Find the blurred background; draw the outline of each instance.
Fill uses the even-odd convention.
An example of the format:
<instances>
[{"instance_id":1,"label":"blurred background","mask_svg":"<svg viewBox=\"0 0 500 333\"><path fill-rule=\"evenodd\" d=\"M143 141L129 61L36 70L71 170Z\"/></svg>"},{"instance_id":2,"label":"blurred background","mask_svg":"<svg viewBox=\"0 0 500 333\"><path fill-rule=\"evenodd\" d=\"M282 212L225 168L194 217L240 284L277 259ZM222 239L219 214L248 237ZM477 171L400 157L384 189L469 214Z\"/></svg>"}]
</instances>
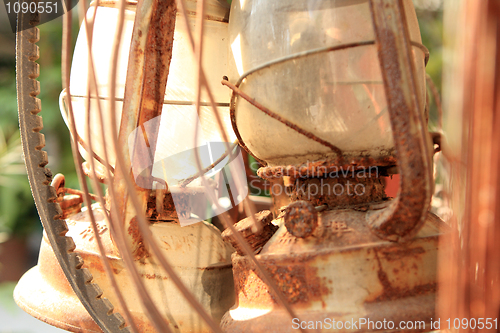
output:
<instances>
[{"instance_id":1,"label":"blurred background","mask_svg":"<svg viewBox=\"0 0 500 333\"><path fill-rule=\"evenodd\" d=\"M23 160L18 127L15 72L15 35L11 30L4 5L0 5L0 333L15 332L54 332L61 331L32 318L17 307L12 298L14 286L23 273L36 264L42 233L42 229L30 190ZM58 98L61 91L61 46L62 18L40 25L40 40L38 44L40 51L40 57L38 61L40 65L40 95L44 128L42 132L45 136L49 162L48 166L53 174L62 173L66 176L66 187L79 188L78 181L75 173L68 132L59 112ZM443 30L443 0L414 0L424 45L430 50L430 59L426 69L441 92L441 82ZM441 184L438 176L437 194L433 204L435 210L439 210L444 200L440 195ZM437 123L437 115L435 103L431 102L430 129L435 130ZM76 37L79 23L75 21L73 31ZM73 9L74 17L78 17L76 9Z\"/></svg>"},{"instance_id":2,"label":"blurred background","mask_svg":"<svg viewBox=\"0 0 500 333\"><path fill-rule=\"evenodd\" d=\"M0 333L43 332L64 332L31 317L22 311L13 301L12 294L17 281L23 273L36 264L42 235L42 228L32 196L25 169L22 153L17 115L15 68L15 36L10 27L5 7L0 4ZM40 75L39 79L41 88L39 97L42 101L44 130L46 145L46 150L49 154L50 168L55 173L60 172L65 174L68 182L73 186L78 187L71 151L69 134L59 114L58 97L61 91L61 46L62 18L40 25L40 41L38 45L40 49ZM74 25L77 32L78 23Z\"/></svg>"}]
</instances>

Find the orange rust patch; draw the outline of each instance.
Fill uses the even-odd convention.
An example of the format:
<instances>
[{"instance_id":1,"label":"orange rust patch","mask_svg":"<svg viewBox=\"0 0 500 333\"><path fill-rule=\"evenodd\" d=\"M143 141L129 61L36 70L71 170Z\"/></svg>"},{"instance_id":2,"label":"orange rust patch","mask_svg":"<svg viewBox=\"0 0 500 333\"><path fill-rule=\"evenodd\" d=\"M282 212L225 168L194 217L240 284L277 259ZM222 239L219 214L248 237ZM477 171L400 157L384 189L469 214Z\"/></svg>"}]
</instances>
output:
<instances>
[{"instance_id":1,"label":"orange rust patch","mask_svg":"<svg viewBox=\"0 0 500 333\"><path fill-rule=\"evenodd\" d=\"M132 237L133 242L136 247L133 253L135 259L138 260L143 259L149 257L149 253L145 247L143 239L142 234L139 229L138 222L136 217L133 217L130 222L128 230L128 234Z\"/></svg>"},{"instance_id":2,"label":"orange rust patch","mask_svg":"<svg viewBox=\"0 0 500 333\"><path fill-rule=\"evenodd\" d=\"M289 303L295 306L306 307L312 302L317 301L322 301L325 295L330 293L329 289L317 274L318 268L311 266L311 261L303 260L296 262L292 259L290 260L280 261L273 259L261 260L262 265L278 287L279 291L283 294ZM255 267L247 258L235 256L233 259L233 269L236 291L239 297L239 303L245 305L265 305L278 304L277 298L269 291L269 287L263 281L260 274Z\"/></svg>"},{"instance_id":3,"label":"orange rust patch","mask_svg":"<svg viewBox=\"0 0 500 333\"><path fill-rule=\"evenodd\" d=\"M416 286L412 288L406 288L394 287L390 282L387 274L382 267L379 256L378 255L378 251L375 251L375 257L378 263L378 269L377 274L379 281L382 285L383 289L382 293L377 297L372 300L367 301L367 303L378 302L389 300L393 300L403 298L422 295L429 293L435 293L437 289L437 283L429 283L421 285Z\"/></svg>"},{"instance_id":4,"label":"orange rust patch","mask_svg":"<svg viewBox=\"0 0 500 333\"><path fill-rule=\"evenodd\" d=\"M404 258L413 257L418 257L418 255L426 253L426 251L421 247L412 248L404 247L404 245L401 245L401 247L386 249L378 251L386 260L391 261L400 260Z\"/></svg>"}]
</instances>

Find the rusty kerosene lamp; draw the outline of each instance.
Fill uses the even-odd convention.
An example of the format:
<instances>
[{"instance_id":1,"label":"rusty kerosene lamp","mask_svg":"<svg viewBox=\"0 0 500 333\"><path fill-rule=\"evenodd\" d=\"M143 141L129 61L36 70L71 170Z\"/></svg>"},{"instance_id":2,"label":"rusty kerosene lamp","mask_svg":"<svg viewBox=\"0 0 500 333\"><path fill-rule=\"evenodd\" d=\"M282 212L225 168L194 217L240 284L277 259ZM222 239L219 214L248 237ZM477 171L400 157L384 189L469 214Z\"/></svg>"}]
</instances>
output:
<instances>
[{"instance_id":1,"label":"rusty kerosene lamp","mask_svg":"<svg viewBox=\"0 0 500 333\"><path fill-rule=\"evenodd\" d=\"M278 227L277 231L265 233L254 249L265 272L258 270L253 262L239 250L232 258L237 304L223 317L222 326L227 332L288 332L293 329L356 330L342 325L364 318L364 322L393 321L385 330L398 329L399 321L424 321L428 327L434 315L438 237L442 230L441 220L428 211L433 188L432 169L433 144L427 129L425 81L425 64L429 53L422 44L416 15L411 0L303 1L273 1L233 0L229 19L231 48L235 63L235 72L225 84L233 90L231 113L233 127L241 145L264 166L257 173L262 178L283 178L291 201L276 218L257 217ZM386 198L382 177L395 173L401 177L398 197ZM222 236L238 248L232 234L226 231ZM265 280L266 273L277 288L276 293ZM248 229L248 220L238 224L240 230ZM360 331L382 329L378 327L359 327ZM282 294L288 306L280 300L278 293Z\"/></svg>"},{"instance_id":2,"label":"rusty kerosene lamp","mask_svg":"<svg viewBox=\"0 0 500 333\"><path fill-rule=\"evenodd\" d=\"M83 170L91 179L109 185L105 203L100 201L81 210L82 194L65 197L64 176L56 176L52 182L62 209L58 218L64 218L69 230L57 231L72 238L75 246L69 247L84 260L82 264L70 268L72 273L82 268L89 272L77 287L83 295L78 299L68 283L51 246L47 232L43 238L38 265L23 276L15 291L16 302L30 314L53 325L75 332L109 329L112 317L104 324L86 312L111 312L110 307L95 308L90 302L84 310L79 300L107 298L119 313L128 315L128 324L140 332L156 332L166 325L177 332L212 332L199 312L160 262L158 251L164 256L194 299L216 324L235 301L230 256L234 249L224 243L217 228L204 222L210 215L205 193L214 189L201 186L196 176L198 169L194 160L202 145L210 145L210 153L200 157L202 169L220 170L228 161L223 159L225 153L207 95L202 95L200 113L195 109L196 67L187 28L195 26L196 1L188 2L189 22L177 19L174 34L171 26L155 26L168 15L175 15L175 1L142 1L142 6L132 1L126 3L123 28L123 41L118 53L116 89L114 108L109 99L113 78L109 76L119 18L118 2L102 0L98 7L92 6L87 13L87 21L95 21L90 35L85 20L77 41L69 86L61 95L61 111L82 156L86 159ZM227 90L218 83L226 73L227 53L227 20L228 8L217 1L208 1L204 40L205 48L210 50L204 59L207 81L217 88L212 91L226 126L230 128ZM124 137L128 147L118 147L130 156L130 166L141 208L148 221L148 232L157 244L157 250L145 238L145 232L140 230L137 210L123 180L130 175L120 167L117 156L122 153L112 146L118 128L125 129L120 138ZM233 187L230 199L223 179L217 186L219 203L226 208L238 203L247 195ZM157 57L157 47L167 54L167 46L172 50L171 60ZM122 228L109 222L121 214ZM95 298L85 288L91 281L100 288L90 289ZM163 319L149 322L156 310ZM149 293L149 304L142 299L144 293ZM160 97L147 95L152 91L161 93ZM168 82L163 89L156 87L166 81L168 74ZM127 264L126 254L132 257ZM146 89L142 96L139 89ZM99 191L99 183L93 191ZM95 242L98 236L102 244Z\"/></svg>"}]
</instances>

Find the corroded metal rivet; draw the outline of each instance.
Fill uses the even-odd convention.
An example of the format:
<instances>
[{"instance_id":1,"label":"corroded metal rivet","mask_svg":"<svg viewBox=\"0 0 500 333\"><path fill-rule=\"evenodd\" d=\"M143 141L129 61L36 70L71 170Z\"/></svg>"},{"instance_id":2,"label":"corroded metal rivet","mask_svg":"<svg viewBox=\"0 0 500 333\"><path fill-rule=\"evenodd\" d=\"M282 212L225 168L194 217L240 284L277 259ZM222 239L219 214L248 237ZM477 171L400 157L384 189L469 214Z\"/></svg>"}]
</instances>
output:
<instances>
[{"instance_id":1,"label":"corroded metal rivet","mask_svg":"<svg viewBox=\"0 0 500 333\"><path fill-rule=\"evenodd\" d=\"M289 233L296 237L303 238L310 236L314 231L318 225L318 215L316 210L314 206L310 203L306 201L297 201L292 203L286 207L284 217L285 225Z\"/></svg>"}]
</instances>

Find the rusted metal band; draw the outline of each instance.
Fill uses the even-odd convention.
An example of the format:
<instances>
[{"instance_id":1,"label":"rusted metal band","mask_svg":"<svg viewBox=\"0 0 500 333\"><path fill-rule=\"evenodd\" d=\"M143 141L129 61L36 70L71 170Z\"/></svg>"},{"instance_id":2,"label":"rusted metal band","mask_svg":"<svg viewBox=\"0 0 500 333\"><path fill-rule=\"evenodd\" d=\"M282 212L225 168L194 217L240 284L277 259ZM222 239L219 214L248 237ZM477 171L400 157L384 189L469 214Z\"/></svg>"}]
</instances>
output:
<instances>
[{"instance_id":1,"label":"rusted metal band","mask_svg":"<svg viewBox=\"0 0 500 333\"><path fill-rule=\"evenodd\" d=\"M422 113L424 102L419 100L415 67L404 9L402 1L396 0L370 0L370 5L377 44L379 58L391 122L398 163L398 169L401 176L399 196L385 209L373 212L366 217L371 228L379 237L390 240L404 240L413 237L425 221L426 213L429 207L432 194L431 144L429 135L426 128Z\"/></svg>"},{"instance_id":2,"label":"rusted metal band","mask_svg":"<svg viewBox=\"0 0 500 333\"><path fill-rule=\"evenodd\" d=\"M127 193L124 187L124 177L131 177L132 158L129 154L129 147L128 143L129 135L135 131L138 136L143 135L148 149L138 149L134 151L134 160L151 160L156 150L156 144L160 121L151 122L147 135L137 128L144 128L145 123L161 115L172 53L173 39L176 17L176 2L172 0L166 1L141 1L137 7L129 59L123 105L123 109L118 138L121 151L117 151L117 154L122 154L126 163L125 170L117 167L114 183L117 187L117 193L124 193L118 197L119 203L117 209L126 216L128 196L137 194ZM148 170L147 178L142 182L143 188L136 187L139 195L145 202L149 196L147 183L153 183L152 164ZM136 242L131 238L133 251L137 248ZM130 221L124 221L126 230Z\"/></svg>"},{"instance_id":3,"label":"rusted metal band","mask_svg":"<svg viewBox=\"0 0 500 333\"><path fill-rule=\"evenodd\" d=\"M134 27L134 31L131 45L123 105L123 109L119 135L119 141L123 147L122 152L125 157L129 156L127 143L129 134L133 132L137 127L141 127L144 123L161 115L172 51L176 12L176 3L172 0L167 1L152 1L150 7L138 6ZM152 144L146 153L154 153L156 138L158 128L154 130L150 128L146 142ZM127 174L129 171L121 171Z\"/></svg>"},{"instance_id":4,"label":"rusted metal band","mask_svg":"<svg viewBox=\"0 0 500 333\"><path fill-rule=\"evenodd\" d=\"M307 201L316 207L325 206L330 209L339 209L348 208L365 204L369 205L376 202L380 202L386 199L384 184L377 173L369 173L362 170L344 175L340 173L333 177L315 178L300 178L295 180L289 188L284 188L285 193L288 194L292 202L303 201Z\"/></svg>"},{"instance_id":5,"label":"rusted metal band","mask_svg":"<svg viewBox=\"0 0 500 333\"><path fill-rule=\"evenodd\" d=\"M391 167L397 165L397 160L394 155L393 151L385 157L380 157L376 158L372 157L354 157L350 159L346 159L342 160L338 158L327 160L318 160L295 165L279 166L271 166L259 168L257 175L264 179L280 178L285 176L296 178L324 177L332 173L356 173L362 170L369 172L376 172L381 173L381 169Z\"/></svg>"}]
</instances>

